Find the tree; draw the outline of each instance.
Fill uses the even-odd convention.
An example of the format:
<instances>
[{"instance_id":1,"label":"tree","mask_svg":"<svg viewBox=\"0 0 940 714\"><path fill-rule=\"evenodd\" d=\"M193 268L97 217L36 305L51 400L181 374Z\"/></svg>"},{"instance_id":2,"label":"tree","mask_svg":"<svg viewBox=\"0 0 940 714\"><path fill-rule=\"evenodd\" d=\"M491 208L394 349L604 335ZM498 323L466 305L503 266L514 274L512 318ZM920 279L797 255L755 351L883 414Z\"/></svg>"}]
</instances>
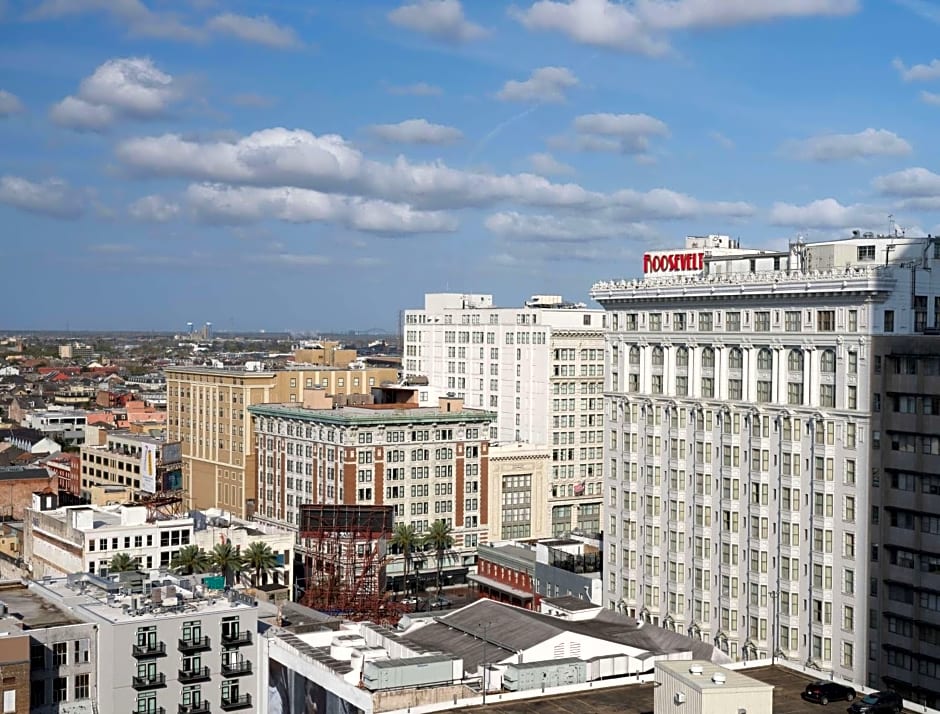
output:
<instances>
[{"instance_id":1,"label":"tree","mask_svg":"<svg viewBox=\"0 0 940 714\"><path fill-rule=\"evenodd\" d=\"M242 554L243 565L253 571L253 586L257 588L261 585L262 574L267 574L275 570L278 565L277 557L268 544L261 541L251 542Z\"/></svg>"},{"instance_id":2,"label":"tree","mask_svg":"<svg viewBox=\"0 0 940 714\"><path fill-rule=\"evenodd\" d=\"M242 556L231 542L227 540L226 542L215 545L211 554L212 566L224 575L226 586L229 587L234 583L235 578L241 570L243 566Z\"/></svg>"},{"instance_id":3,"label":"tree","mask_svg":"<svg viewBox=\"0 0 940 714\"><path fill-rule=\"evenodd\" d=\"M171 562L170 567L182 574L190 575L192 574L203 573L209 570L212 564L210 556L202 549L196 545L189 545L181 548Z\"/></svg>"},{"instance_id":4,"label":"tree","mask_svg":"<svg viewBox=\"0 0 940 714\"><path fill-rule=\"evenodd\" d=\"M418 537L412 525L403 523L398 523L393 533L391 542L393 546L400 549L403 555L403 589L406 594L408 593L408 574L412 561L412 555L414 547L418 544Z\"/></svg>"},{"instance_id":5,"label":"tree","mask_svg":"<svg viewBox=\"0 0 940 714\"><path fill-rule=\"evenodd\" d=\"M440 595L442 584L442 573L444 556L446 551L452 548L454 541L452 534L452 528L449 524L442 520L437 520L432 523L428 532L423 539L425 545L430 547L436 552L437 570L437 581L438 595Z\"/></svg>"},{"instance_id":6,"label":"tree","mask_svg":"<svg viewBox=\"0 0 940 714\"><path fill-rule=\"evenodd\" d=\"M109 566L109 572L127 572L135 570L137 567L137 560L126 553L121 552L114 555L111 560Z\"/></svg>"}]
</instances>

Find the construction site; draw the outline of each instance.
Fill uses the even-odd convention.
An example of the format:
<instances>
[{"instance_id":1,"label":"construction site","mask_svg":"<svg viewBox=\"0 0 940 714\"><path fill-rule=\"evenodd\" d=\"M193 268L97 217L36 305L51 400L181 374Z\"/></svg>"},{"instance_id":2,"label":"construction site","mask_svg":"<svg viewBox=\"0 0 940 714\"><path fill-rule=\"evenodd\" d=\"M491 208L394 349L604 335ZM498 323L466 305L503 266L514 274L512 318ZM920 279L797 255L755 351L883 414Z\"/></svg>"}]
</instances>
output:
<instances>
[{"instance_id":1,"label":"construction site","mask_svg":"<svg viewBox=\"0 0 940 714\"><path fill-rule=\"evenodd\" d=\"M385 593L388 544L392 534L394 516L392 506L310 504L301 506L299 539L303 560L304 593L301 604L328 614L358 621L365 620L380 623L397 621L402 613L400 604L389 600Z\"/></svg>"}]
</instances>

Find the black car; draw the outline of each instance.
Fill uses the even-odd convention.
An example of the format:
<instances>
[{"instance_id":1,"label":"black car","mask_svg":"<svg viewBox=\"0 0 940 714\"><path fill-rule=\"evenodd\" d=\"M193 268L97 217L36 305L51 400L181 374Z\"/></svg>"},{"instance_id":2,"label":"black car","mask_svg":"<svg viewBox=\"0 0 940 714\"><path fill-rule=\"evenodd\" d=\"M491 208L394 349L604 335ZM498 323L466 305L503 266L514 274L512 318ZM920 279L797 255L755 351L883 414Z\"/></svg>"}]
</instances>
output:
<instances>
[{"instance_id":1,"label":"black car","mask_svg":"<svg viewBox=\"0 0 940 714\"><path fill-rule=\"evenodd\" d=\"M850 687L839 684L835 682L820 680L807 685L802 695L803 699L825 705L832 701L851 701L855 699L856 694L855 690Z\"/></svg>"},{"instance_id":2,"label":"black car","mask_svg":"<svg viewBox=\"0 0 940 714\"><path fill-rule=\"evenodd\" d=\"M901 696L895 692L891 691L879 691L867 695L854 703L846 710L852 714L896 714L902 710L903 706L903 701Z\"/></svg>"}]
</instances>

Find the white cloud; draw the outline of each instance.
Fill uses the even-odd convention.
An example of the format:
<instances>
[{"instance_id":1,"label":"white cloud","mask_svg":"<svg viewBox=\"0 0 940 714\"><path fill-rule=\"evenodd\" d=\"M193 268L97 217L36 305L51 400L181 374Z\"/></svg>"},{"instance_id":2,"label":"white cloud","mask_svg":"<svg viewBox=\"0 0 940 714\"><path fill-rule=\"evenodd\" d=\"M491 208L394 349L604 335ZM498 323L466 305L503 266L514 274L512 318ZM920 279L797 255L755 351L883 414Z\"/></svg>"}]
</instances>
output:
<instances>
[{"instance_id":1,"label":"white cloud","mask_svg":"<svg viewBox=\"0 0 940 714\"><path fill-rule=\"evenodd\" d=\"M653 208L663 217L706 215L751 216L754 208L741 202L703 202L662 188L643 194L629 190L606 193L589 191L574 183L555 183L534 174L494 174L454 169L439 161L415 164L402 157L389 164L368 159L342 137L335 135L316 136L306 131L277 128L256 132L233 142L187 140L175 134L121 141L117 149L118 160L130 171L139 175L186 178L201 181L268 187L294 186L321 192L371 198L433 210L487 206L499 202L587 211L607 208L628 212Z\"/></svg>"},{"instance_id":2,"label":"white cloud","mask_svg":"<svg viewBox=\"0 0 940 714\"><path fill-rule=\"evenodd\" d=\"M544 176L561 175L569 175L577 172L573 167L558 160L549 153L533 153L528 158L529 164L536 173Z\"/></svg>"},{"instance_id":3,"label":"white cloud","mask_svg":"<svg viewBox=\"0 0 940 714\"><path fill-rule=\"evenodd\" d=\"M927 91L921 91L919 95L920 100L925 103L931 105L940 106L940 93L936 93Z\"/></svg>"},{"instance_id":4,"label":"white cloud","mask_svg":"<svg viewBox=\"0 0 940 714\"><path fill-rule=\"evenodd\" d=\"M563 67L542 67L533 71L529 79L522 81L511 80L506 82L502 89L496 94L498 98L505 101L543 102L557 103L565 101L565 90L578 84L578 79L571 71Z\"/></svg>"},{"instance_id":5,"label":"white cloud","mask_svg":"<svg viewBox=\"0 0 940 714\"><path fill-rule=\"evenodd\" d=\"M579 149L595 151L609 151L636 154L645 153L649 147L650 139L655 136L668 136L669 132L668 126L660 120L645 114L621 114L599 113L577 116L574 121L574 128L577 134L576 142Z\"/></svg>"},{"instance_id":6,"label":"white cloud","mask_svg":"<svg viewBox=\"0 0 940 714\"><path fill-rule=\"evenodd\" d=\"M187 199L199 218L208 222L229 223L248 223L272 218L292 223L328 222L341 224L353 229L368 232L395 234L444 233L456 230L457 221L447 214L435 211L419 211L403 204L330 194L312 190L284 187L276 188L234 187L217 184L194 184L187 189Z\"/></svg>"},{"instance_id":7,"label":"white cloud","mask_svg":"<svg viewBox=\"0 0 940 714\"><path fill-rule=\"evenodd\" d=\"M374 125L369 129L374 135L387 142L411 144L447 144L456 142L463 138L462 132L456 128L444 125L430 123L425 118L406 120L396 124L388 124Z\"/></svg>"},{"instance_id":8,"label":"white cloud","mask_svg":"<svg viewBox=\"0 0 940 714\"><path fill-rule=\"evenodd\" d=\"M565 216L524 214L513 211L497 212L487 217L484 224L488 230L502 238L560 242L583 242L605 240L615 238L638 238L647 236L652 232L646 225L581 216Z\"/></svg>"},{"instance_id":9,"label":"white cloud","mask_svg":"<svg viewBox=\"0 0 940 714\"><path fill-rule=\"evenodd\" d=\"M902 81L909 82L929 81L940 79L940 59L933 59L927 64L918 64L908 67L901 59L897 58L892 61L892 66L898 71Z\"/></svg>"},{"instance_id":10,"label":"white cloud","mask_svg":"<svg viewBox=\"0 0 940 714\"><path fill-rule=\"evenodd\" d=\"M135 36L186 41L198 41L204 39L204 33L183 23L173 13L153 12L140 0L43 0L36 8L27 14L27 19L36 21L53 20L75 15L94 13L105 14L125 26L130 34Z\"/></svg>"},{"instance_id":11,"label":"white cloud","mask_svg":"<svg viewBox=\"0 0 940 714\"><path fill-rule=\"evenodd\" d=\"M581 44L651 56L660 56L669 52L667 32L758 23L780 19L820 16L841 16L856 12L860 6L858 0L776 0L765 2L749 0L635 0L627 4L609 0L537 0L526 10L512 13L529 30L558 32Z\"/></svg>"},{"instance_id":12,"label":"white cloud","mask_svg":"<svg viewBox=\"0 0 940 714\"><path fill-rule=\"evenodd\" d=\"M770 222L774 225L798 228L816 228L825 229L848 228L867 228L884 223L886 217L883 212L873 207L860 204L845 206L832 198L825 198L802 206L778 202L773 205L770 212Z\"/></svg>"},{"instance_id":13,"label":"white cloud","mask_svg":"<svg viewBox=\"0 0 940 714\"><path fill-rule=\"evenodd\" d=\"M25 107L20 99L14 94L5 90L0 90L0 117L9 116L25 112Z\"/></svg>"},{"instance_id":14,"label":"white cloud","mask_svg":"<svg viewBox=\"0 0 940 714\"><path fill-rule=\"evenodd\" d=\"M181 93L173 77L156 68L149 58L131 58L110 59L98 67L92 75L82 80L76 96L69 96L52 107L51 117L55 123L77 129L100 131L106 129L120 116L135 118L152 118L164 114Z\"/></svg>"},{"instance_id":15,"label":"white cloud","mask_svg":"<svg viewBox=\"0 0 940 714\"><path fill-rule=\"evenodd\" d=\"M893 132L885 130L869 128L854 134L834 134L822 135L788 143L783 149L788 152L792 152L794 158L804 160L824 162L856 159L878 156L900 156L910 154L912 149L910 144Z\"/></svg>"},{"instance_id":16,"label":"white cloud","mask_svg":"<svg viewBox=\"0 0 940 714\"><path fill-rule=\"evenodd\" d=\"M723 148L730 150L735 148L735 142L730 138L718 131L712 131L708 133L709 137Z\"/></svg>"},{"instance_id":17,"label":"white cloud","mask_svg":"<svg viewBox=\"0 0 940 714\"><path fill-rule=\"evenodd\" d=\"M875 189L885 195L907 198L923 198L940 196L940 175L921 167L915 167L877 177L872 183Z\"/></svg>"},{"instance_id":18,"label":"white cloud","mask_svg":"<svg viewBox=\"0 0 940 714\"><path fill-rule=\"evenodd\" d=\"M26 212L38 214L59 219L75 219L83 214L83 204L80 197L66 182L59 179L52 179L39 183L33 182L21 177L7 175L0 177L0 204L5 204Z\"/></svg>"},{"instance_id":19,"label":"white cloud","mask_svg":"<svg viewBox=\"0 0 940 714\"><path fill-rule=\"evenodd\" d=\"M280 49L292 49L303 45L293 28L287 26L279 25L267 16L252 17L230 13L224 13L211 18L206 25L210 30L218 34L230 36L243 41Z\"/></svg>"},{"instance_id":20,"label":"white cloud","mask_svg":"<svg viewBox=\"0 0 940 714\"><path fill-rule=\"evenodd\" d=\"M147 195L133 202L128 208L128 214L137 221L147 222L164 223L177 217L181 211L179 205L158 195Z\"/></svg>"},{"instance_id":21,"label":"white cloud","mask_svg":"<svg viewBox=\"0 0 940 714\"><path fill-rule=\"evenodd\" d=\"M456 43L463 43L484 37L487 33L484 28L468 20L464 15L460 0L416 0L415 2L407 3L389 13L388 18L391 23L429 36L439 40Z\"/></svg>"},{"instance_id":22,"label":"white cloud","mask_svg":"<svg viewBox=\"0 0 940 714\"><path fill-rule=\"evenodd\" d=\"M439 96L444 93L441 87L429 84L425 82L418 82L410 85L387 85L386 90L389 94L403 96Z\"/></svg>"}]
</instances>

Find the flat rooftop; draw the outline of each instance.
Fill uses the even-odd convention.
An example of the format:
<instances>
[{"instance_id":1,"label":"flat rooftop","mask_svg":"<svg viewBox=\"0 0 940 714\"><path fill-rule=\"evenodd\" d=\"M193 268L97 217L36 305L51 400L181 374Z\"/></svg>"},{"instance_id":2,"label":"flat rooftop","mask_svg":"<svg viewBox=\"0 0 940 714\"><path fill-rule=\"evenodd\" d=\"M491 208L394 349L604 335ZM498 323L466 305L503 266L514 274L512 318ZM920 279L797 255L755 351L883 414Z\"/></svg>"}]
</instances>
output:
<instances>
[{"instance_id":1,"label":"flat rooftop","mask_svg":"<svg viewBox=\"0 0 940 714\"><path fill-rule=\"evenodd\" d=\"M518 701L497 702L495 694L488 694L488 705L464 708L455 711L491 714L576 714L589 711L593 714L654 714L654 684L646 683L600 689L590 689L576 693ZM773 714L819 714L823 708L819 705L802 700L801 695L807 684L817 679L778 665L740 670L747 676L774 686L773 699ZM843 707L836 711L845 711Z\"/></svg>"},{"instance_id":2,"label":"flat rooftop","mask_svg":"<svg viewBox=\"0 0 940 714\"><path fill-rule=\"evenodd\" d=\"M382 404L371 406L347 406L330 409L320 408L306 408L296 403L255 405L248 408L252 414L276 417L286 417L338 425L373 424L399 424L443 422L476 422L481 423L495 421L497 414L483 410L463 408L457 411L448 411L435 407L413 407L395 408L396 405Z\"/></svg>"},{"instance_id":3,"label":"flat rooftop","mask_svg":"<svg viewBox=\"0 0 940 714\"><path fill-rule=\"evenodd\" d=\"M20 583L0 583L0 600L8 609L8 617L17 620L21 628L25 630L53 627L76 624L82 622L58 605L47 600Z\"/></svg>"}]
</instances>

